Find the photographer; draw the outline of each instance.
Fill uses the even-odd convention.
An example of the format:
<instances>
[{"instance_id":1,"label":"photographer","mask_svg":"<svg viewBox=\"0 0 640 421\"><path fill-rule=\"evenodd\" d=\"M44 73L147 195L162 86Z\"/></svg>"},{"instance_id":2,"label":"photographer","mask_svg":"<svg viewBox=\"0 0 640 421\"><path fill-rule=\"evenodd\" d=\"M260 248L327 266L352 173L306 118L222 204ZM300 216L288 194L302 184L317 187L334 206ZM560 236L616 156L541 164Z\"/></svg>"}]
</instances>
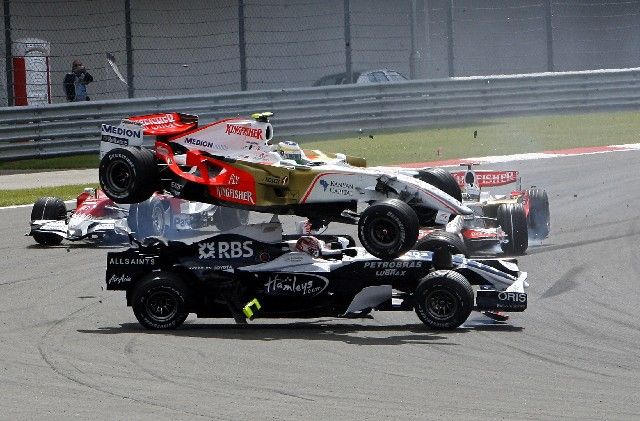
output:
<instances>
[{"instance_id":1,"label":"photographer","mask_svg":"<svg viewBox=\"0 0 640 421\"><path fill-rule=\"evenodd\" d=\"M87 72L82 62L78 60L74 60L72 64L72 72L66 74L63 83L64 88L67 100L70 102L86 101L91 100L87 94L87 84L93 81L93 77Z\"/></svg>"}]
</instances>

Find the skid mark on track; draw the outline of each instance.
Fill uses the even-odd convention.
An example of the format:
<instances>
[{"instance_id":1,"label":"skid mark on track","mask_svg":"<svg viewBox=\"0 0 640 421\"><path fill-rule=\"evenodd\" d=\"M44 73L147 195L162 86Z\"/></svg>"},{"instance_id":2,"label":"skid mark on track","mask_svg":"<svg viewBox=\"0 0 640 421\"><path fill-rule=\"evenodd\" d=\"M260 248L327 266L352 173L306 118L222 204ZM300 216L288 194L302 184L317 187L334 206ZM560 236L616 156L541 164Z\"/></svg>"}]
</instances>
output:
<instances>
[{"instance_id":1,"label":"skid mark on track","mask_svg":"<svg viewBox=\"0 0 640 421\"><path fill-rule=\"evenodd\" d=\"M570 291L580 285L575 280L579 275L585 271L585 267L586 266L582 265L571 269L567 272L541 295L542 299L553 297Z\"/></svg>"},{"instance_id":2,"label":"skid mark on track","mask_svg":"<svg viewBox=\"0 0 640 421\"><path fill-rule=\"evenodd\" d=\"M95 300L69 314L64 318L54 323L52 327L47 330L41 338L37 346L41 357L46 364L58 375L72 382L85 387L94 391L100 392L115 397L125 399L138 403L160 408L188 415L206 418L211 418L211 416L181 409L175 408L155 402L151 400L138 398L111 391L106 387L98 386L87 381L76 375L70 370L66 369L54 360L53 351L48 350L46 342L50 337L54 337L54 331L79 314L100 301ZM79 373L83 372L75 368Z\"/></svg>"},{"instance_id":3,"label":"skid mark on track","mask_svg":"<svg viewBox=\"0 0 640 421\"><path fill-rule=\"evenodd\" d=\"M183 387L199 392L203 391L203 385L196 385L177 380L178 376L168 376L161 374L142 365L139 359L136 357L135 348L139 340L137 336L130 339L127 343L124 350L125 356L137 367L145 373L154 378L163 382L172 384L176 386ZM259 391L268 392L307 401L316 401L307 397L277 389L252 384L252 389ZM217 375L215 385L226 384L230 386L238 386L240 381L230 381L229 379L218 376ZM270 401L269 397L251 397L254 399ZM206 355L200 351L198 351L199 356L206 360ZM215 392L217 396L221 396L221 391L217 388ZM230 398L234 398L236 396L229 393L225 395Z\"/></svg>"}]
</instances>

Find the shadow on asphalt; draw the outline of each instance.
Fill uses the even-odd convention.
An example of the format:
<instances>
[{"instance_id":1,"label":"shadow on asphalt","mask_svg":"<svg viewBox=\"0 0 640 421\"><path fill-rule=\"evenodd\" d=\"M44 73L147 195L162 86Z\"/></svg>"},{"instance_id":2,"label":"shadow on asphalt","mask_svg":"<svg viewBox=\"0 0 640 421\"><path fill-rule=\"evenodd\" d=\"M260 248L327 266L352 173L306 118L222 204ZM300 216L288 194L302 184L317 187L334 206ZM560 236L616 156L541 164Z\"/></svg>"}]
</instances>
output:
<instances>
[{"instance_id":1,"label":"shadow on asphalt","mask_svg":"<svg viewBox=\"0 0 640 421\"><path fill-rule=\"evenodd\" d=\"M438 331L430 330L421 324L375 325L347 324L332 324L325 321L311 321L307 322L295 322L288 324L202 324L187 323L175 330L169 331L160 331L148 330L136 323L125 323L115 327L104 327L92 330L78 330L79 333L100 334L110 335L132 333L166 336L220 339L229 339L253 341L270 341L300 339L308 340L337 341L357 345L387 345L420 344L458 345L447 341L456 335L477 331L520 332L524 328L496 322L463 327L449 331Z\"/></svg>"}]
</instances>

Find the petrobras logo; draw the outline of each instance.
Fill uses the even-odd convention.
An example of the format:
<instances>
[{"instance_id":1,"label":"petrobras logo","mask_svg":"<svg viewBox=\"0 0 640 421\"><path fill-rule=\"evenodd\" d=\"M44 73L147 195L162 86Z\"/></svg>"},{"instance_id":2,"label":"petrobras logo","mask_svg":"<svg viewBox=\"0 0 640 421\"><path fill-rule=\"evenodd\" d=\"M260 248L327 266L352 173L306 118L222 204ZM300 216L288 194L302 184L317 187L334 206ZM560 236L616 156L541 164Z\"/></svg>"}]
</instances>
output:
<instances>
[{"instance_id":1,"label":"petrobras logo","mask_svg":"<svg viewBox=\"0 0 640 421\"><path fill-rule=\"evenodd\" d=\"M116 136L125 136L128 138L136 138L140 139L142 136L141 130L134 130L126 128L115 126L104 124L102 124L101 127L102 134L108 134Z\"/></svg>"},{"instance_id":2,"label":"petrobras logo","mask_svg":"<svg viewBox=\"0 0 640 421\"><path fill-rule=\"evenodd\" d=\"M237 135L249 137L261 140L263 140L263 130L261 129L232 124L227 124L225 132L228 135Z\"/></svg>"},{"instance_id":3,"label":"petrobras logo","mask_svg":"<svg viewBox=\"0 0 640 421\"><path fill-rule=\"evenodd\" d=\"M184 143L190 145L201 147L218 151L227 151L229 148L229 146L225 144L221 144L191 137L187 137L184 139Z\"/></svg>"}]
</instances>

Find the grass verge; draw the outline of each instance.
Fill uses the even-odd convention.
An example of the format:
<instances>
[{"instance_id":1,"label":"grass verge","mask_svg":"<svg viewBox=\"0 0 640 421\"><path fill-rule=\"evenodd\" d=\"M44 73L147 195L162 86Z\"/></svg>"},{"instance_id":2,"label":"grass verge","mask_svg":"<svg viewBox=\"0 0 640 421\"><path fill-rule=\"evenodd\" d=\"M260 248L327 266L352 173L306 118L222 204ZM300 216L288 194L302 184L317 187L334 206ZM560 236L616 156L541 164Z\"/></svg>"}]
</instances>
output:
<instances>
[{"instance_id":1,"label":"grass verge","mask_svg":"<svg viewBox=\"0 0 640 421\"><path fill-rule=\"evenodd\" d=\"M330 138L323 140L301 140L301 145L306 149L317 149L327 152L340 152L350 155L365 157L370 165L410 163L450 159L534 152L589 146L601 146L640 142L640 115L634 111L593 113L499 118L458 125L457 127L445 127L388 132L372 131L348 137Z\"/></svg>"},{"instance_id":2,"label":"grass verge","mask_svg":"<svg viewBox=\"0 0 640 421\"><path fill-rule=\"evenodd\" d=\"M74 199L87 187L99 188L98 184L81 184L79 185L73 185L54 187L48 187L8 190L0 190L0 207L18 205L33 204L39 197L50 196L58 197L64 200Z\"/></svg>"}]
</instances>

